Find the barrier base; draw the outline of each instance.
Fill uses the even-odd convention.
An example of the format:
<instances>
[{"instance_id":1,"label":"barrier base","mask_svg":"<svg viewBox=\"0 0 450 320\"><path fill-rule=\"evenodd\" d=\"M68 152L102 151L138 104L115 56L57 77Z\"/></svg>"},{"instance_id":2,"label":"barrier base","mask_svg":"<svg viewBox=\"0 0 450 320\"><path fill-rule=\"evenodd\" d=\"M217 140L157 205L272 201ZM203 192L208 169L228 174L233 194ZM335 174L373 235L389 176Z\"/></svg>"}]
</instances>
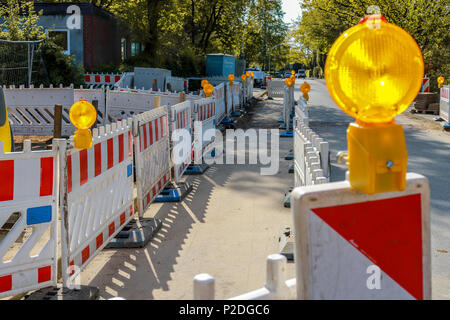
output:
<instances>
[{"instance_id":1,"label":"barrier base","mask_svg":"<svg viewBox=\"0 0 450 320\"><path fill-rule=\"evenodd\" d=\"M274 100L274 98L272 97L268 97L267 100Z\"/></svg>"},{"instance_id":2,"label":"barrier base","mask_svg":"<svg viewBox=\"0 0 450 320\"><path fill-rule=\"evenodd\" d=\"M106 248L141 248L145 247L148 243L154 236L158 232L162 225L162 221L158 219L148 218L141 218L133 220L126 226L123 229L115 238L111 240Z\"/></svg>"},{"instance_id":3,"label":"barrier base","mask_svg":"<svg viewBox=\"0 0 450 320\"><path fill-rule=\"evenodd\" d=\"M295 152L291 151L285 155L285 160L294 160L294 153Z\"/></svg>"},{"instance_id":4,"label":"barrier base","mask_svg":"<svg viewBox=\"0 0 450 320\"><path fill-rule=\"evenodd\" d=\"M240 117L240 112L232 112L231 115L233 117Z\"/></svg>"},{"instance_id":5,"label":"barrier base","mask_svg":"<svg viewBox=\"0 0 450 320\"><path fill-rule=\"evenodd\" d=\"M295 173L295 167L293 163L289 168L289 173L291 174Z\"/></svg>"},{"instance_id":6,"label":"barrier base","mask_svg":"<svg viewBox=\"0 0 450 320\"><path fill-rule=\"evenodd\" d=\"M173 184L169 184L160 194L160 195L153 201L157 203L176 202L180 202L192 191L193 187L189 183L185 182L181 182L177 185Z\"/></svg>"},{"instance_id":7,"label":"barrier base","mask_svg":"<svg viewBox=\"0 0 450 320\"><path fill-rule=\"evenodd\" d=\"M282 138L292 138L293 136L293 132L290 132L286 131L284 132L279 136Z\"/></svg>"},{"instance_id":8,"label":"barrier base","mask_svg":"<svg viewBox=\"0 0 450 320\"><path fill-rule=\"evenodd\" d=\"M284 119L282 118L278 120L278 123L284 123Z\"/></svg>"},{"instance_id":9,"label":"barrier base","mask_svg":"<svg viewBox=\"0 0 450 320\"><path fill-rule=\"evenodd\" d=\"M294 261L294 238L290 228L286 228L281 230L280 234L279 241L280 254L286 257L288 261Z\"/></svg>"},{"instance_id":10,"label":"barrier base","mask_svg":"<svg viewBox=\"0 0 450 320\"><path fill-rule=\"evenodd\" d=\"M226 118L222 120L221 123L221 124L225 125L233 123L233 120L229 118Z\"/></svg>"},{"instance_id":11,"label":"barrier base","mask_svg":"<svg viewBox=\"0 0 450 320\"><path fill-rule=\"evenodd\" d=\"M283 204L285 208L291 208L290 197L291 199L291 193L293 189L294 188L290 188L285 194L284 204L283 202Z\"/></svg>"},{"instance_id":12,"label":"barrier base","mask_svg":"<svg viewBox=\"0 0 450 320\"><path fill-rule=\"evenodd\" d=\"M41 289L23 297L22 300L99 300L99 290L97 287L89 286L80 286L77 290L73 289L63 288L62 284L59 284L55 287L49 287Z\"/></svg>"},{"instance_id":13,"label":"barrier base","mask_svg":"<svg viewBox=\"0 0 450 320\"><path fill-rule=\"evenodd\" d=\"M443 126L444 130L449 131L450 131L450 121L449 123L445 123Z\"/></svg>"},{"instance_id":14,"label":"barrier base","mask_svg":"<svg viewBox=\"0 0 450 320\"><path fill-rule=\"evenodd\" d=\"M200 175L204 173L209 167L209 165L205 164L199 164L201 165L195 164L190 164L188 168L186 170L184 174L185 175Z\"/></svg>"}]
</instances>

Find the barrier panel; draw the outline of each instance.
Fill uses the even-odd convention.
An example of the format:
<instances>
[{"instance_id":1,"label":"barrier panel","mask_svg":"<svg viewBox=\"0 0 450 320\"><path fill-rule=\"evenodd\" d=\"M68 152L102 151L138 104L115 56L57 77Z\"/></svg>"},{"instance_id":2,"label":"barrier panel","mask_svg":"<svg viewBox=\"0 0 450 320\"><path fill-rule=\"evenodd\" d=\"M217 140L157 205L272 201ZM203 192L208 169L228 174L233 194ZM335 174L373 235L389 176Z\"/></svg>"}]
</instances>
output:
<instances>
[{"instance_id":1,"label":"barrier panel","mask_svg":"<svg viewBox=\"0 0 450 320\"><path fill-rule=\"evenodd\" d=\"M209 140L204 138L205 132L213 128L215 131L215 117L216 113L215 100L214 98L203 98L205 99L198 100L194 102L195 117L194 130L194 150L195 160L203 159L203 156L211 152L214 147L214 141L215 137L211 137Z\"/></svg>"},{"instance_id":2,"label":"barrier panel","mask_svg":"<svg viewBox=\"0 0 450 320\"><path fill-rule=\"evenodd\" d=\"M85 75L85 82L87 85L91 85L95 88L101 87L102 86L106 86L112 88L115 84L121 80L122 76L122 74L100 74L88 73L86 74Z\"/></svg>"},{"instance_id":3,"label":"barrier panel","mask_svg":"<svg viewBox=\"0 0 450 320\"><path fill-rule=\"evenodd\" d=\"M300 97L296 106L295 107L295 116L301 120L304 125L308 127L309 125L309 111L308 106L306 100L302 97Z\"/></svg>"},{"instance_id":4,"label":"barrier panel","mask_svg":"<svg viewBox=\"0 0 450 320\"><path fill-rule=\"evenodd\" d=\"M0 175L2 179L0 190L0 226L2 230L0 237L0 298L55 285L57 281L57 242L58 196L57 155L59 151L60 141L54 141L52 150L31 152L31 141L27 140L24 143L24 151L4 154L2 142L0 142Z\"/></svg>"},{"instance_id":5,"label":"barrier panel","mask_svg":"<svg viewBox=\"0 0 450 320\"><path fill-rule=\"evenodd\" d=\"M450 122L449 118L450 102L450 98L449 100L450 94L450 85L446 85L441 88L440 103L440 117L445 120L445 121Z\"/></svg>"},{"instance_id":6,"label":"barrier panel","mask_svg":"<svg viewBox=\"0 0 450 320\"><path fill-rule=\"evenodd\" d=\"M269 255L267 259L266 276L266 282L263 288L251 292L229 299L230 300L292 300L296 299L296 279L286 280L287 264L287 258L279 254ZM194 300L214 300L215 296L215 279L207 274L199 274L194 279Z\"/></svg>"},{"instance_id":7,"label":"barrier panel","mask_svg":"<svg viewBox=\"0 0 450 320\"><path fill-rule=\"evenodd\" d=\"M293 191L291 199L295 239L295 254L298 299L307 300L368 300L431 299L431 260L429 183L425 177L411 173L406 176L406 187L404 191L391 192L369 195L351 188L349 181L297 188Z\"/></svg>"},{"instance_id":8,"label":"barrier panel","mask_svg":"<svg viewBox=\"0 0 450 320\"><path fill-rule=\"evenodd\" d=\"M271 80L268 83L268 97L271 98L283 98L284 96L284 90L285 84L283 81Z\"/></svg>"},{"instance_id":9,"label":"barrier panel","mask_svg":"<svg viewBox=\"0 0 450 320\"><path fill-rule=\"evenodd\" d=\"M67 151L62 149L60 153L61 201L61 226L62 270L64 285L69 284L89 263L122 229L133 217L134 211L133 190L134 186L133 175L132 118L98 128L93 130L93 147L87 150L79 150L72 148L73 142Z\"/></svg>"},{"instance_id":10,"label":"barrier panel","mask_svg":"<svg viewBox=\"0 0 450 320\"><path fill-rule=\"evenodd\" d=\"M294 161L295 183L295 187L317 184L329 183L330 167L329 144L312 131L310 128L305 125L301 119L296 117L293 122L294 132Z\"/></svg>"},{"instance_id":11,"label":"barrier panel","mask_svg":"<svg viewBox=\"0 0 450 320\"><path fill-rule=\"evenodd\" d=\"M214 95L216 106L216 115L215 120L216 118L216 123L220 123L225 117L226 116L225 109L225 85L226 84L222 83L221 84L215 87L214 88Z\"/></svg>"},{"instance_id":12,"label":"barrier panel","mask_svg":"<svg viewBox=\"0 0 450 320\"><path fill-rule=\"evenodd\" d=\"M143 217L144 212L153 201L170 181L170 161L169 138L168 113L168 108L165 106L137 115L134 119L134 136L136 173L137 195L140 216Z\"/></svg>"},{"instance_id":13,"label":"barrier panel","mask_svg":"<svg viewBox=\"0 0 450 320\"><path fill-rule=\"evenodd\" d=\"M4 88L5 99L12 130L14 135L44 135L53 136L55 107L55 103L63 106L62 111L62 135L69 136L74 133L75 128L70 122L69 115L69 111L74 101L74 88L17 88L11 87L9 88Z\"/></svg>"},{"instance_id":14,"label":"barrier panel","mask_svg":"<svg viewBox=\"0 0 450 320\"><path fill-rule=\"evenodd\" d=\"M233 101L233 86L230 86L229 83L226 86L226 115L229 117L234 110Z\"/></svg>"},{"instance_id":15,"label":"barrier panel","mask_svg":"<svg viewBox=\"0 0 450 320\"><path fill-rule=\"evenodd\" d=\"M98 102L98 114L97 119L98 123L102 125L106 125L106 109L105 90L104 88L94 89L85 89L82 88L78 89L74 89L74 103L79 101L83 99L91 103L95 100Z\"/></svg>"},{"instance_id":16,"label":"barrier panel","mask_svg":"<svg viewBox=\"0 0 450 320\"><path fill-rule=\"evenodd\" d=\"M234 83L233 86L232 93L233 91L233 111L236 113L241 105L241 87L240 83Z\"/></svg>"},{"instance_id":17,"label":"barrier panel","mask_svg":"<svg viewBox=\"0 0 450 320\"><path fill-rule=\"evenodd\" d=\"M192 108L193 102L187 101L170 107L171 119L171 130L170 141L173 141L175 132L175 136L183 136L180 131L180 134L176 133L177 130L185 130L190 133L189 141L180 141L174 142L172 155L172 161L174 169L174 179L176 183L180 182L182 176L192 161ZM181 147L182 154L174 154L174 152L181 151L176 146L177 144L181 144L182 148Z\"/></svg>"},{"instance_id":18,"label":"barrier panel","mask_svg":"<svg viewBox=\"0 0 450 320\"><path fill-rule=\"evenodd\" d=\"M136 91L123 90L119 91L106 89L106 107L108 118L108 122L114 122L122 119L126 119L153 109L154 103L154 96L152 95L135 90Z\"/></svg>"}]
</instances>

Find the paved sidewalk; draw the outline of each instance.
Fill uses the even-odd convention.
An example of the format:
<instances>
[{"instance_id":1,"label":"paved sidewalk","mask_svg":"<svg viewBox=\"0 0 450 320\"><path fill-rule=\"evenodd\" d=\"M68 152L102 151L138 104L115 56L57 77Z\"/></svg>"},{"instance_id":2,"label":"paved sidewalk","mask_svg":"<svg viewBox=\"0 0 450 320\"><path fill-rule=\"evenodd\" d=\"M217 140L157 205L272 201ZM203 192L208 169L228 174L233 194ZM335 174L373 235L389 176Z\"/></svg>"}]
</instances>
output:
<instances>
[{"instance_id":1,"label":"paved sidewalk","mask_svg":"<svg viewBox=\"0 0 450 320\"><path fill-rule=\"evenodd\" d=\"M82 273L82 284L99 286L101 298L106 299L118 296L128 299L193 299L193 277L200 273L208 273L216 278L216 299L227 299L263 287L266 275L266 256L278 252L278 239L281 228L293 225L290 210L283 207L284 193L288 187L293 186L293 175L288 173L289 162L282 157L292 148L293 139L284 140L280 139L280 172L274 176L261 176L259 165L214 165L204 175L189 177L194 186L194 191L181 204L152 204L145 217L156 217L164 221L163 227L152 242L144 249L103 250ZM282 99L260 102L239 123L242 128L278 128L278 122L282 111ZM288 278L295 278L294 264L288 264Z\"/></svg>"}]
</instances>

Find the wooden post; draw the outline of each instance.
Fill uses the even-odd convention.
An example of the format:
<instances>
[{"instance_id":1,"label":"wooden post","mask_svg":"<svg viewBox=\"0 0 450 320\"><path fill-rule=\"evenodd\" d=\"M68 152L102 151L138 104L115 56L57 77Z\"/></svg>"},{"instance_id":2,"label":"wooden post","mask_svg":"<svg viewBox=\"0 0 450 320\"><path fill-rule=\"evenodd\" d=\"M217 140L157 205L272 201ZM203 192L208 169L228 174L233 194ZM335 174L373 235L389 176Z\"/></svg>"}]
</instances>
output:
<instances>
[{"instance_id":1,"label":"wooden post","mask_svg":"<svg viewBox=\"0 0 450 320\"><path fill-rule=\"evenodd\" d=\"M159 108L161 104L161 96L155 96L154 99L154 108Z\"/></svg>"},{"instance_id":2,"label":"wooden post","mask_svg":"<svg viewBox=\"0 0 450 320\"><path fill-rule=\"evenodd\" d=\"M180 96L179 94L180 98L180 103L184 102L185 100L186 102L186 97L184 92L180 92Z\"/></svg>"},{"instance_id":3,"label":"wooden post","mask_svg":"<svg viewBox=\"0 0 450 320\"><path fill-rule=\"evenodd\" d=\"M95 108L97 115L98 115L98 100L94 100L93 99L92 104ZM93 126L93 128L97 128L98 124L98 116L97 117L97 118Z\"/></svg>"},{"instance_id":4,"label":"wooden post","mask_svg":"<svg viewBox=\"0 0 450 320\"><path fill-rule=\"evenodd\" d=\"M54 124L53 137L56 138L61 138L62 136L62 105L58 104L57 103L54 107Z\"/></svg>"},{"instance_id":5,"label":"wooden post","mask_svg":"<svg viewBox=\"0 0 450 320\"><path fill-rule=\"evenodd\" d=\"M152 90L154 91L158 91L157 79L154 79L153 81Z\"/></svg>"}]
</instances>

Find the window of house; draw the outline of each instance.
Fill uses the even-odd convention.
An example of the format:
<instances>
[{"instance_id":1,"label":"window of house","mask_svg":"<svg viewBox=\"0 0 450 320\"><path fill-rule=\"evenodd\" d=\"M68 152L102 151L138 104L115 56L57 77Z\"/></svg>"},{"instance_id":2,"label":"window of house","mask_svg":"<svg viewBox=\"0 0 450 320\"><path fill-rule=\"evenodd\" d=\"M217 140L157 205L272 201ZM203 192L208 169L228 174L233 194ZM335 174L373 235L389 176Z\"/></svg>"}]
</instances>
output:
<instances>
[{"instance_id":1,"label":"window of house","mask_svg":"<svg viewBox=\"0 0 450 320\"><path fill-rule=\"evenodd\" d=\"M47 34L49 39L50 39L57 45L62 48L64 53L69 54L70 54L70 38L68 30L47 30Z\"/></svg>"}]
</instances>

